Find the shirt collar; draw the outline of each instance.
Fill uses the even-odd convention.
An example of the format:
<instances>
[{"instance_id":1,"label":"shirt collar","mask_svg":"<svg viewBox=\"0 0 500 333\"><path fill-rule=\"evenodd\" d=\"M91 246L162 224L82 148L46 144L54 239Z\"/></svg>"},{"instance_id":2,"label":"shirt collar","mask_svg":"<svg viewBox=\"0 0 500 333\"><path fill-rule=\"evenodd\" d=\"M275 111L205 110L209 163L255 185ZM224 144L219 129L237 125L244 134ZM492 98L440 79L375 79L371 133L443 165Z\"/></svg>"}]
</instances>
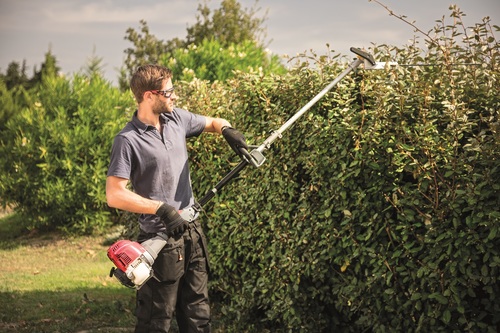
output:
<instances>
[{"instance_id":1,"label":"shirt collar","mask_svg":"<svg viewBox=\"0 0 500 333\"><path fill-rule=\"evenodd\" d=\"M147 131L148 126L139 120L137 116L137 110L136 110L133 115L131 122L134 127L138 130L140 134L142 134Z\"/></svg>"},{"instance_id":2,"label":"shirt collar","mask_svg":"<svg viewBox=\"0 0 500 333\"><path fill-rule=\"evenodd\" d=\"M141 134L142 134L147 131L149 127L153 128L153 126L148 125L140 121L137 116L137 109L134 113L131 121L134 126L139 132ZM169 120L166 114L161 114L160 117L161 118L163 123L166 124Z\"/></svg>"}]
</instances>

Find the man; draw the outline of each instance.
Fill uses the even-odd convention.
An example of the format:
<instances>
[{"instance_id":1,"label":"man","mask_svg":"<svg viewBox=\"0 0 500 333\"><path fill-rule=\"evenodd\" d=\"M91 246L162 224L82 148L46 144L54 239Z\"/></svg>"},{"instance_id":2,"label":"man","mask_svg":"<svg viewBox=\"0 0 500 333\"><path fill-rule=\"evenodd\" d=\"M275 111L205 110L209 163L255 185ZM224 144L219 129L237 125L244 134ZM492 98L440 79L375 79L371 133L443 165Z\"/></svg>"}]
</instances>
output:
<instances>
[{"instance_id":1,"label":"man","mask_svg":"<svg viewBox=\"0 0 500 333\"><path fill-rule=\"evenodd\" d=\"M136 332L168 332L175 312L180 332L210 332L210 310L208 298L208 263L205 237L197 221L189 223L182 218L178 212L194 204L194 199L190 180L186 139L207 132L215 132L223 135L233 150L239 152L241 148L247 148L244 136L225 119L201 116L175 107L176 96L172 82L172 72L167 68L155 65L146 65L139 68L131 79L130 85L138 106L131 120L114 139L106 185L106 197L109 206L139 214L140 233L138 241L142 242L162 231L169 235L167 243L153 265L155 276L137 291ZM132 188L127 187L130 181Z\"/></svg>"}]
</instances>

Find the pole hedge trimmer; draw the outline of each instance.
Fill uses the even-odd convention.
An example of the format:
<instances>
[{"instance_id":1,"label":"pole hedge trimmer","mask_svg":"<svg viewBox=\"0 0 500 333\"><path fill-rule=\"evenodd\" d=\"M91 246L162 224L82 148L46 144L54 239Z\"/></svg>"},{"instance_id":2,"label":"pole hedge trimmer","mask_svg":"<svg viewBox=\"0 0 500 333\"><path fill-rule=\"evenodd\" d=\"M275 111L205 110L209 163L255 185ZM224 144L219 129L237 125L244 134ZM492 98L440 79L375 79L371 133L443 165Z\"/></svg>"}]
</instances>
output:
<instances>
[{"instance_id":1,"label":"pole hedge trimmer","mask_svg":"<svg viewBox=\"0 0 500 333\"><path fill-rule=\"evenodd\" d=\"M349 49L357 55L354 61L337 77L277 130L273 131L269 137L259 146L249 146L252 150L241 149L242 161L238 164L196 203L192 206L183 210L179 214L189 222L194 221L200 213L203 206L209 202L225 185L235 177L247 166L251 164L255 167L261 167L266 160L263 153L270 148L274 141L281 137L283 132L287 129L348 74L363 63L365 69L381 69L385 67L385 63L377 63L372 55L357 48ZM128 240L120 240L111 245L107 252L108 257L116 266L111 269L110 276L114 276L125 286L135 289L140 289L150 278L154 277L153 264L162 248L166 245L168 237L165 233L161 232L156 236L141 243Z\"/></svg>"}]
</instances>

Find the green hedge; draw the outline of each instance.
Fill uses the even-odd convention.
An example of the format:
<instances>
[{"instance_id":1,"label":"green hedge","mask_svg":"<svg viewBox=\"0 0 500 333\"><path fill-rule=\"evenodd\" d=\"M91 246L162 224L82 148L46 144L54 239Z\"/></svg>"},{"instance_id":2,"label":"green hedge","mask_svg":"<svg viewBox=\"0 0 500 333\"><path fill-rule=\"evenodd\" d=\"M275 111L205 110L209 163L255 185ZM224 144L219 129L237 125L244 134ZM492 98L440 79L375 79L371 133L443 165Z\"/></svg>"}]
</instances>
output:
<instances>
[{"instance_id":1,"label":"green hedge","mask_svg":"<svg viewBox=\"0 0 500 333\"><path fill-rule=\"evenodd\" d=\"M215 298L227 305L222 310L235 330L286 332L433 331L497 331L500 318L498 267L500 263L499 248L500 203L499 94L498 43L493 42L484 28L469 38L467 48L454 44L446 46L449 53L442 53L440 47L433 44L425 55L416 46L400 49L381 46L373 50L377 60L394 59L403 64L429 63L435 66L399 67L376 72L362 71L345 79L286 134L267 154L268 160L260 169L245 169L238 183L231 186L207 207L206 222L213 268L212 289ZM205 92L190 100L189 108L214 111L217 105L229 105L232 109L220 112L247 134L250 142L261 143L272 129L276 129L343 70L339 63L322 65L320 60L317 71L299 67L285 76L240 75L231 85L229 92L219 93L215 85L194 89ZM226 159L236 162L230 153L206 147L196 140L193 178L200 196L215 183L214 170L221 176L229 169L217 163Z\"/></svg>"}]
</instances>

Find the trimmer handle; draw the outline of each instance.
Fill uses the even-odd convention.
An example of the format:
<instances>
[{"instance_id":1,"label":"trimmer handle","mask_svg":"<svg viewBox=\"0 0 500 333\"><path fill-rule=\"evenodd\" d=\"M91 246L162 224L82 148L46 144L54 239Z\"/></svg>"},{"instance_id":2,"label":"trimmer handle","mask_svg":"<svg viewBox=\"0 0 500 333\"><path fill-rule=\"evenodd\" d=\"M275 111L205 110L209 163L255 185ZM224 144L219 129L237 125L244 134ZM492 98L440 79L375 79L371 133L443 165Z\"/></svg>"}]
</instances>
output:
<instances>
[{"instance_id":1,"label":"trimmer handle","mask_svg":"<svg viewBox=\"0 0 500 333\"><path fill-rule=\"evenodd\" d=\"M259 147L250 145L248 147L252 149L250 152L246 149L244 148L240 148L240 152L242 153L242 157L245 161L250 163L251 164L256 167L260 167L264 162L265 158L261 151L257 149Z\"/></svg>"},{"instance_id":2,"label":"trimmer handle","mask_svg":"<svg viewBox=\"0 0 500 333\"><path fill-rule=\"evenodd\" d=\"M359 49L359 48L352 47L351 46L350 51L369 62L372 66L376 66L376 62L373 56L373 55Z\"/></svg>"}]
</instances>

